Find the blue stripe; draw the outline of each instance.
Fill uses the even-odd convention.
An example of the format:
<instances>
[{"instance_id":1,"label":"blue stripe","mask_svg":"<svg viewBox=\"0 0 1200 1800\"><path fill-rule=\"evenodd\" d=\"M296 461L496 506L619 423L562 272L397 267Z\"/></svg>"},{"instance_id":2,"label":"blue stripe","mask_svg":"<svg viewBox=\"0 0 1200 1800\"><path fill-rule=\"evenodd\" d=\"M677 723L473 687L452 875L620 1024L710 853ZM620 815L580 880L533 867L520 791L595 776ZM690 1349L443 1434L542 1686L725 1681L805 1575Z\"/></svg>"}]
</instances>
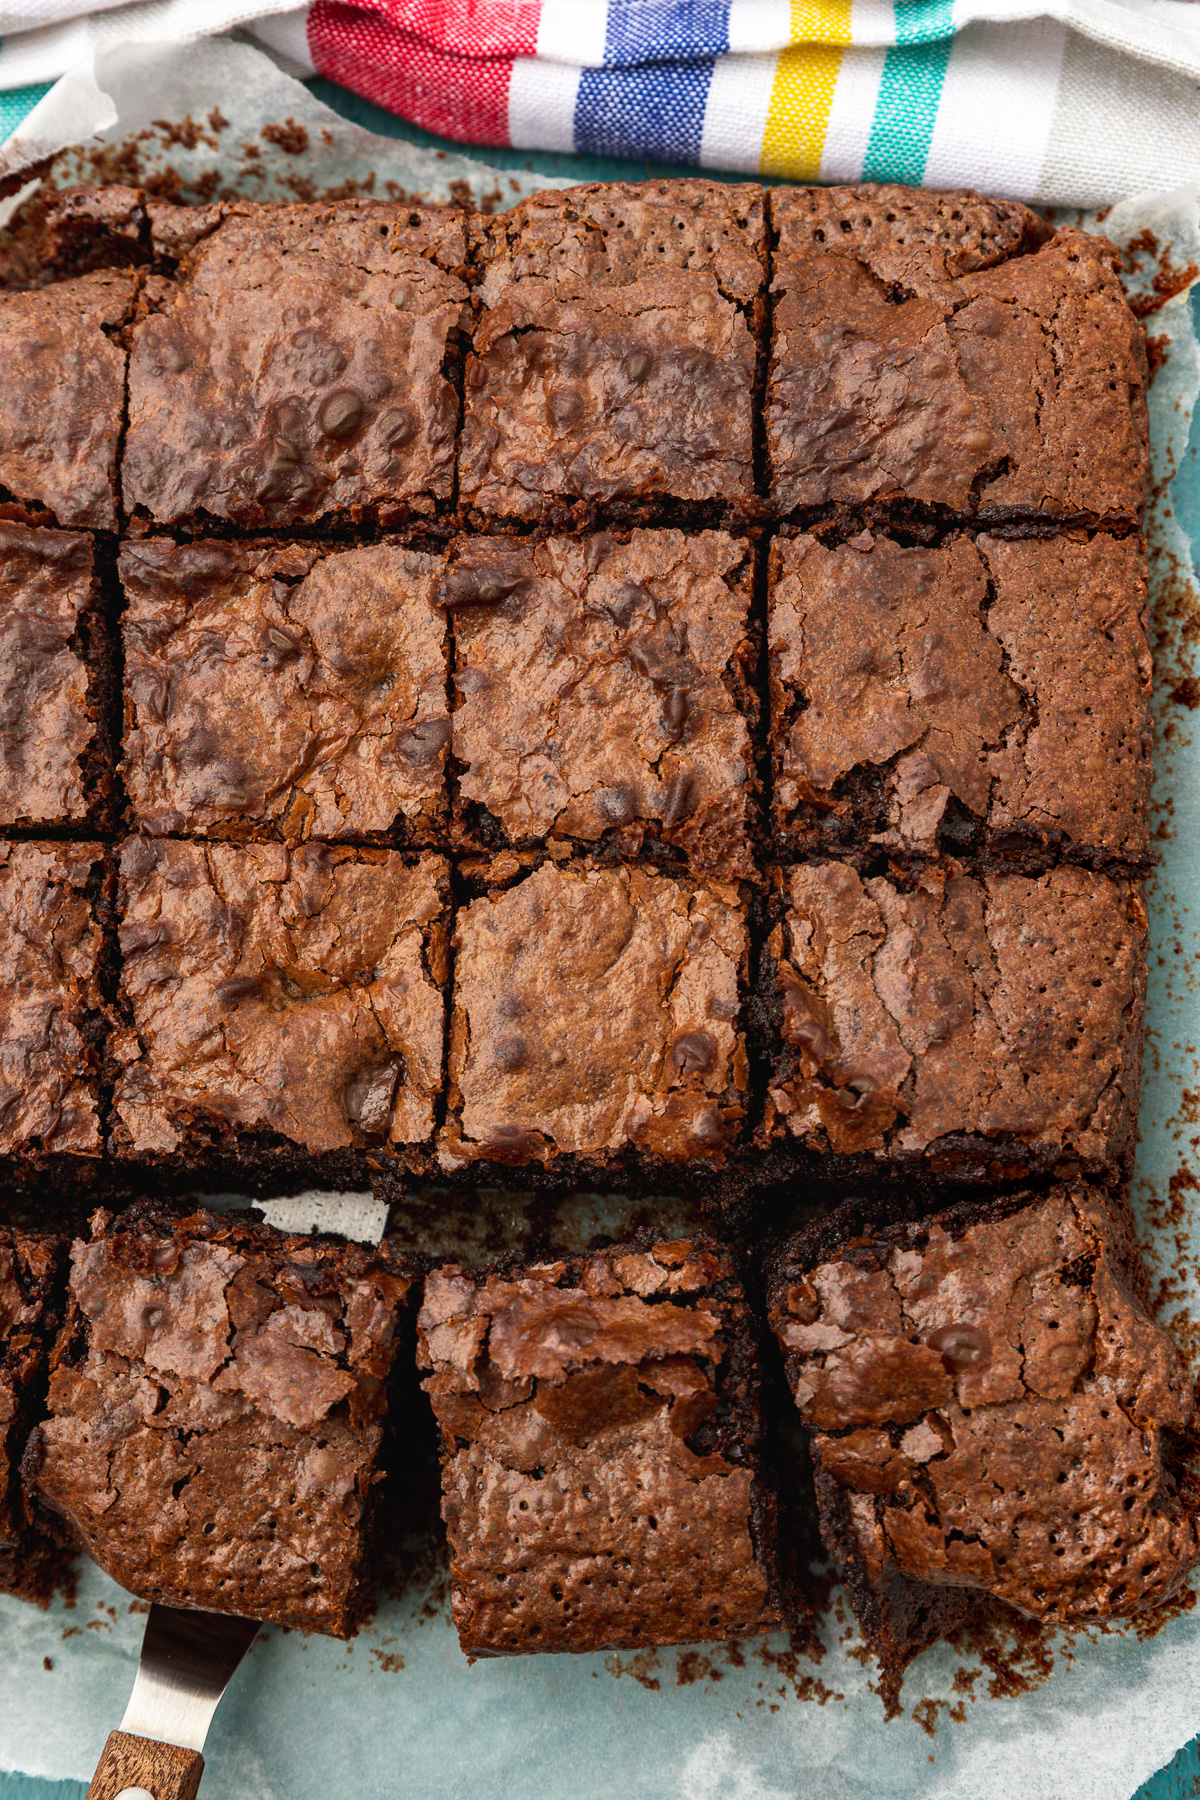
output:
<instances>
[{"instance_id":1,"label":"blue stripe","mask_svg":"<svg viewBox=\"0 0 1200 1800\"><path fill-rule=\"evenodd\" d=\"M952 45L950 40L888 50L885 62L861 179L870 182L891 182L919 186L923 177Z\"/></svg>"},{"instance_id":2,"label":"blue stripe","mask_svg":"<svg viewBox=\"0 0 1200 1800\"><path fill-rule=\"evenodd\" d=\"M577 153L698 164L707 97L713 71L712 58L684 64L609 70L585 69L580 80L574 120L574 145Z\"/></svg>"},{"instance_id":3,"label":"blue stripe","mask_svg":"<svg viewBox=\"0 0 1200 1800\"><path fill-rule=\"evenodd\" d=\"M609 0L607 32L604 58L605 66L627 66L641 63L696 59L725 54L729 48L729 0L637 0Z\"/></svg>"},{"instance_id":4,"label":"blue stripe","mask_svg":"<svg viewBox=\"0 0 1200 1800\"><path fill-rule=\"evenodd\" d=\"M54 83L40 83L0 92L0 142L9 138L49 90Z\"/></svg>"},{"instance_id":5,"label":"blue stripe","mask_svg":"<svg viewBox=\"0 0 1200 1800\"><path fill-rule=\"evenodd\" d=\"M955 32L953 17L953 0L899 0L894 8L895 42L899 46L924 43L953 36Z\"/></svg>"}]
</instances>

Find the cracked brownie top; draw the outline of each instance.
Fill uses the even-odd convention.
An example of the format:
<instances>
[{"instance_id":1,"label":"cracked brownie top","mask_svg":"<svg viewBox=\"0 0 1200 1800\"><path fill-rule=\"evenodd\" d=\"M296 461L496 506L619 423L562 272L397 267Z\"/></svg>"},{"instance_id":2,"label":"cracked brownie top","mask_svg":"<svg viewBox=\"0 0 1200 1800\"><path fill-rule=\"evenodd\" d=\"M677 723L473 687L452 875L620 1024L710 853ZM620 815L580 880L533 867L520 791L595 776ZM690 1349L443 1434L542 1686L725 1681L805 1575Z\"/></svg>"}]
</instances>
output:
<instances>
[{"instance_id":1,"label":"cracked brownie top","mask_svg":"<svg viewBox=\"0 0 1200 1800\"><path fill-rule=\"evenodd\" d=\"M287 1237L243 1217L202 1212L177 1220L137 1207L119 1218L97 1212L90 1241L73 1244L69 1314L55 1354L46 1421L33 1436L24 1467L43 1502L68 1519L95 1560L122 1585L147 1599L243 1615L349 1636L368 1597L363 1581L390 1375L414 1267L386 1244L374 1249L312 1237Z\"/></svg>"},{"instance_id":2,"label":"cracked brownie top","mask_svg":"<svg viewBox=\"0 0 1200 1800\"><path fill-rule=\"evenodd\" d=\"M408 860L396 852L326 846L226 845L132 838L122 848L120 897L122 969L119 997L125 1022L114 1032L114 1146L120 1154L193 1156L240 1133L263 1133L313 1154L353 1149L399 1150L429 1139L435 1097L441 1086L448 864L434 855Z\"/></svg>"},{"instance_id":3,"label":"cracked brownie top","mask_svg":"<svg viewBox=\"0 0 1200 1800\"><path fill-rule=\"evenodd\" d=\"M0 294L0 357L9 372L0 400L0 485L9 501L25 510L32 522L104 529L117 528L117 454L123 416L126 355L116 335L131 314L139 278L125 273L98 271L40 289Z\"/></svg>"},{"instance_id":4,"label":"cracked brownie top","mask_svg":"<svg viewBox=\"0 0 1200 1800\"><path fill-rule=\"evenodd\" d=\"M773 190L770 201L777 240L767 421L773 502L781 512L822 503L913 500L985 515L991 510L1090 516L1135 524L1145 500L1148 436L1144 334L1123 297L1114 248L1103 239L1066 229L1044 244L1027 209L967 196L936 196L891 189Z\"/></svg>"},{"instance_id":5,"label":"cracked brownie top","mask_svg":"<svg viewBox=\"0 0 1200 1800\"><path fill-rule=\"evenodd\" d=\"M699 872L741 876L753 874L747 828L756 785L749 729L756 711L751 680L749 545L717 531L690 536L672 531L634 531L625 544L604 532L579 540L555 538L527 546L494 537L455 540L445 592L454 614L458 705L452 720L461 826L515 846L557 838L590 842L605 838L624 855L637 855L647 834L679 847Z\"/></svg>"},{"instance_id":6,"label":"cracked brownie top","mask_svg":"<svg viewBox=\"0 0 1200 1800\"><path fill-rule=\"evenodd\" d=\"M906 888L882 876L864 879L848 864L817 861L779 875L783 918L768 938L766 984L779 1015L779 1049L769 1085L766 1131L783 1131L814 1149L908 1163L924 1158L939 1168L1004 1175L1076 1164L1098 1169L1121 1162L1131 1149L1136 1120L1146 979L1146 917L1140 886L1067 866L1037 878L925 873Z\"/></svg>"},{"instance_id":7,"label":"cracked brownie top","mask_svg":"<svg viewBox=\"0 0 1200 1800\"><path fill-rule=\"evenodd\" d=\"M453 1615L467 1654L630 1647L719 1639L769 1629L778 1622L770 1593L770 1520L756 1481L759 1422L751 1319L728 1250L700 1240L617 1246L592 1255L471 1276L452 1264L429 1275L418 1323L418 1352L443 1444L443 1509L452 1548Z\"/></svg>"},{"instance_id":8,"label":"cracked brownie top","mask_svg":"<svg viewBox=\"0 0 1200 1800\"><path fill-rule=\"evenodd\" d=\"M178 279L148 278L142 317L132 332L123 488L126 507L165 524L212 517L251 527L368 516L386 521L431 512L451 495L457 410L451 340L463 322L466 228L460 211L371 202L286 207L236 204L216 209L194 247L184 252Z\"/></svg>"},{"instance_id":9,"label":"cracked brownie top","mask_svg":"<svg viewBox=\"0 0 1200 1800\"><path fill-rule=\"evenodd\" d=\"M459 484L464 503L484 517L569 519L573 510L609 505L630 513L670 501L743 505L754 496L752 403L765 254L760 190L691 181L583 188L534 198L484 224L480 243L482 308L467 363Z\"/></svg>"},{"instance_id":10,"label":"cracked brownie top","mask_svg":"<svg viewBox=\"0 0 1200 1800\"><path fill-rule=\"evenodd\" d=\"M747 922L734 890L671 878L638 866L546 865L507 890L469 903L456 915L454 996L450 1032L448 1122L439 1137L438 1160L449 1171L481 1158L518 1164L574 1157L605 1162L627 1150L703 1165L719 1163L745 1112L748 1073L740 1013L748 947Z\"/></svg>"},{"instance_id":11,"label":"cracked brownie top","mask_svg":"<svg viewBox=\"0 0 1200 1800\"><path fill-rule=\"evenodd\" d=\"M811 536L775 540L770 557L769 635L775 826L785 842L810 850L879 846L908 851L983 849L1019 854L1058 852L1078 861L1139 860L1147 855L1151 764L1150 681L1145 554L1140 543L1097 534L1088 540L951 536L938 547L906 547L866 529L832 549Z\"/></svg>"},{"instance_id":12,"label":"cracked brownie top","mask_svg":"<svg viewBox=\"0 0 1200 1800\"><path fill-rule=\"evenodd\" d=\"M1194 1493L1180 1492L1165 1462L1166 1437L1190 1424L1194 1400L1179 1353L1149 1316L1137 1291L1137 1256L1124 1206L1100 1192L1073 1185L1004 1205L992 1219L964 1206L926 1222L858 1234L837 1253L789 1244L776 1267L770 1297L771 1321L786 1358L789 1383L825 1477L825 1536L843 1540L870 1585L890 1575L989 1592L1038 1620L1087 1620L1136 1612L1173 1594L1200 1556Z\"/></svg>"},{"instance_id":13,"label":"cracked brownie top","mask_svg":"<svg viewBox=\"0 0 1200 1800\"><path fill-rule=\"evenodd\" d=\"M0 823L5 825L82 824L102 806L113 785L99 728L105 672L96 629L92 541L88 535L36 530L0 521Z\"/></svg>"},{"instance_id":14,"label":"cracked brownie top","mask_svg":"<svg viewBox=\"0 0 1200 1800\"><path fill-rule=\"evenodd\" d=\"M99 1103L103 953L102 907L105 902L104 852L97 843L0 842L0 1154L38 1157L63 1152L97 1158L101 1150Z\"/></svg>"},{"instance_id":15,"label":"cracked brownie top","mask_svg":"<svg viewBox=\"0 0 1200 1800\"><path fill-rule=\"evenodd\" d=\"M274 831L290 839L368 836L396 829L418 843L444 821L444 769L450 726L445 690L447 663L445 616L437 606L441 559L387 543L336 552L322 545L201 543L184 545L146 538L124 546L119 567L128 604L123 618L127 719L123 773L135 816L148 830L232 837Z\"/></svg>"}]
</instances>

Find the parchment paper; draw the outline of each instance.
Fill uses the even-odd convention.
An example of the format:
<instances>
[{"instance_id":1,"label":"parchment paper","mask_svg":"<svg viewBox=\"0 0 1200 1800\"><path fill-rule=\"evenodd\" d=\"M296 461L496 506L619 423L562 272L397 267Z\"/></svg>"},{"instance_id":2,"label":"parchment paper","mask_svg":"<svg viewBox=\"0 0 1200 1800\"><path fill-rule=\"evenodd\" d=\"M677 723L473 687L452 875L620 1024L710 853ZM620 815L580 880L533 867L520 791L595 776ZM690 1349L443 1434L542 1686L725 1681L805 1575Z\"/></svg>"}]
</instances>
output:
<instances>
[{"instance_id":1,"label":"parchment paper","mask_svg":"<svg viewBox=\"0 0 1200 1800\"><path fill-rule=\"evenodd\" d=\"M207 1749L206 1790L233 1800L371 1800L399 1793L412 1800L610 1800L613 1795L691 1800L910 1800L1124 1800L1200 1729L1200 1610L1182 1613L1143 1641L1130 1629L1059 1640L1052 1675L1015 1699L995 1696L991 1672L944 1645L918 1661L905 1684L906 1716L887 1725L838 1602L825 1621L826 1656L819 1664L788 1658L783 1641L738 1649L636 1656L528 1657L467 1664L456 1647L440 1573L415 1541L410 1581L351 1646L264 1629L219 1710ZM1200 1347L1200 1156L1200 1014L1195 991L1200 938L1192 898L1200 869L1200 755L1190 709L1200 700L1200 601L1188 539L1173 511L1171 483L1184 455L1200 382L1200 361L1186 288L1200 264L1195 194L1132 197L1098 225L1130 252L1132 289L1157 307L1147 321L1160 367L1151 393L1155 485L1149 520L1157 642L1155 819L1160 866L1152 884L1151 1008L1136 1191L1142 1234L1166 1318L1190 1353ZM351 180L444 198L457 181L498 204L546 183L376 138L342 122L251 48L209 42L185 50L141 48L70 77L31 116L5 173L99 130L109 146L163 118L205 120L217 103L227 124L160 153L192 185L213 169L231 190L282 197ZM86 1779L129 1694L142 1629L139 1605L85 1563L76 1604L42 1610L0 1597L0 1769ZM290 118L307 129L308 150L294 155L261 138L261 128ZM330 1223L338 1203L301 1195L280 1224ZM346 1196L340 1219L347 1232L369 1236L379 1223L362 1196Z\"/></svg>"}]
</instances>

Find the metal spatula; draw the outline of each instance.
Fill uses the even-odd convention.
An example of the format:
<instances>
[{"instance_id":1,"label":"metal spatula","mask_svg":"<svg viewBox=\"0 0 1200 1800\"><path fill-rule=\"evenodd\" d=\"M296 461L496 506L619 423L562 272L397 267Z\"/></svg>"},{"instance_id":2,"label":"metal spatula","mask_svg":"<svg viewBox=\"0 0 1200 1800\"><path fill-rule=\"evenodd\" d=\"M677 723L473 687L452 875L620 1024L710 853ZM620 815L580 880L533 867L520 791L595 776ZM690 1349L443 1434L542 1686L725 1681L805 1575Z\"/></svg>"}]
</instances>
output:
<instances>
[{"instance_id":1,"label":"metal spatula","mask_svg":"<svg viewBox=\"0 0 1200 1800\"><path fill-rule=\"evenodd\" d=\"M211 1613L187 1611L156 1603L150 1607L135 1684L120 1728L109 1735L86 1800L195 1800L204 1766L202 1750L217 1705L258 1629L256 1621Z\"/></svg>"}]
</instances>

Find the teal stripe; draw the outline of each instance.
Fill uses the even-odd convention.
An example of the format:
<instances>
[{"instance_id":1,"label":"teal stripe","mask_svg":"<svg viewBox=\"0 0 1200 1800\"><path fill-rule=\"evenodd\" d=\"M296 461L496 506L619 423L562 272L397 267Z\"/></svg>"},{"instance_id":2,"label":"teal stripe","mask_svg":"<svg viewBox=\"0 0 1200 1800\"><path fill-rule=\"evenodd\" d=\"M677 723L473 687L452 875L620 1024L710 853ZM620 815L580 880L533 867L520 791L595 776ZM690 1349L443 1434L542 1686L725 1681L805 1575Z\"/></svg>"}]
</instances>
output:
<instances>
[{"instance_id":1,"label":"teal stripe","mask_svg":"<svg viewBox=\"0 0 1200 1800\"><path fill-rule=\"evenodd\" d=\"M900 183L915 186L921 185L952 45L946 41L890 49L886 57L862 174L863 181Z\"/></svg>"},{"instance_id":2,"label":"teal stripe","mask_svg":"<svg viewBox=\"0 0 1200 1800\"><path fill-rule=\"evenodd\" d=\"M897 45L920 44L954 36L953 0L897 0L894 9L895 41Z\"/></svg>"},{"instance_id":3,"label":"teal stripe","mask_svg":"<svg viewBox=\"0 0 1200 1800\"><path fill-rule=\"evenodd\" d=\"M0 142L8 139L50 89L53 83L40 83L0 92Z\"/></svg>"}]
</instances>

